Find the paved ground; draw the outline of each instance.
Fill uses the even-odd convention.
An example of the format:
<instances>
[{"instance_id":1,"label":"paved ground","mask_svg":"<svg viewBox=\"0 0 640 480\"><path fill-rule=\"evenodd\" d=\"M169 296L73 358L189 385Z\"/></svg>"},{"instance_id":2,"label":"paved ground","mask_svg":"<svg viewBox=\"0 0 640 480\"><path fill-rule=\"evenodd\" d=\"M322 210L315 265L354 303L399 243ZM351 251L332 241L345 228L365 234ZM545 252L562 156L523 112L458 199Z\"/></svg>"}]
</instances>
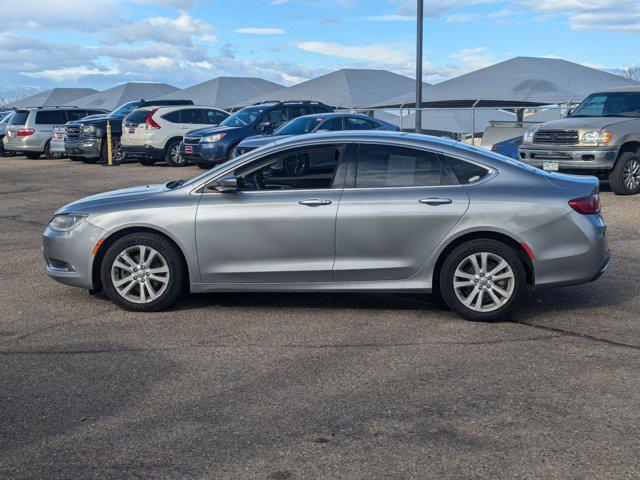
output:
<instances>
[{"instance_id":1,"label":"paved ground","mask_svg":"<svg viewBox=\"0 0 640 480\"><path fill-rule=\"evenodd\" d=\"M192 176L200 170L128 165L111 168L59 161L0 158L0 478L255 478L278 479L317 478L637 478L640 474L640 275L638 268L640 199L602 194L615 260L604 278L590 285L533 293L512 323L488 324L467 323L422 297L386 295L280 294L186 296L173 311L146 315L123 312L105 300L46 279L39 238L54 209L87 194L144 183Z\"/></svg>"}]
</instances>

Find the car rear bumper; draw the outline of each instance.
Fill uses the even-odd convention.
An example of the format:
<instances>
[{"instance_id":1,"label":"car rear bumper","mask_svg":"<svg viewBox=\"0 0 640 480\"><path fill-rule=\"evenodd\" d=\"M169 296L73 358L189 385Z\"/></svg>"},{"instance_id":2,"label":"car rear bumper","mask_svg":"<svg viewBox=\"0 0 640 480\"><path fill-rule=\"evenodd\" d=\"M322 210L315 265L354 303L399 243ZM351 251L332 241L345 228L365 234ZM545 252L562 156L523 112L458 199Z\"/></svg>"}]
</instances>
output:
<instances>
[{"instance_id":1,"label":"car rear bumper","mask_svg":"<svg viewBox=\"0 0 640 480\"><path fill-rule=\"evenodd\" d=\"M35 135L22 137L10 137L6 134L2 141L3 141L4 149L9 151L24 152L44 152L44 147L46 142L39 138Z\"/></svg>"},{"instance_id":2,"label":"car rear bumper","mask_svg":"<svg viewBox=\"0 0 640 480\"><path fill-rule=\"evenodd\" d=\"M188 144L180 143L180 153L183 158L192 163L200 165L213 166L224 162L228 160L228 152L225 146L216 144Z\"/></svg>"},{"instance_id":3,"label":"car rear bumper","mask_svg":"<svg viewBox=\"0 0 640 480\"><path fill-rule=\"evenodd\" d=\"M520 160L530 165L541 168L545 161L549 161L558 162L559 170L611 170L613 167L617 158L618 148L593 148L558 146L543 146L527 145L519 147L519 154Z\"/></svg>"},{"instance_id":4,"label":"car rear bumper","mask_svg":"<svg viewBox=\"0 0 640 480\"><path fill-rule=\"evenodd\" d=\"M85 157L88 158L99 158L101 153L101 140L88 138L89 139L65 140L64 146L65 151L68 155Z\"/></svg>"},{"instance_id":5,"label":"car rear bumper","mask_svg":"<svg viewBox=\"0 0 640 480\"><path fill-rule=\"evenodd\" d=\"M160 149L149 145L127 145L121 144L121 151L125 154L127 158L151 158L160 160L164 158L165 154L164 149Z\"/></svg>"},{"instance_id":6,"label":"car rear bumper","mask_svg":"<svg viewBox=\"0 0 640 480\"><path fill-rule=\"evenodd\" d=\"M92 252L96 244L107 232L85 220L76 228L68 232L60 232L48 228L44 231L42 248L46 264L46 273L53 279L64 284L89 289L94 289L92 272L94 257Z\"/></svg>"}]
</instances>

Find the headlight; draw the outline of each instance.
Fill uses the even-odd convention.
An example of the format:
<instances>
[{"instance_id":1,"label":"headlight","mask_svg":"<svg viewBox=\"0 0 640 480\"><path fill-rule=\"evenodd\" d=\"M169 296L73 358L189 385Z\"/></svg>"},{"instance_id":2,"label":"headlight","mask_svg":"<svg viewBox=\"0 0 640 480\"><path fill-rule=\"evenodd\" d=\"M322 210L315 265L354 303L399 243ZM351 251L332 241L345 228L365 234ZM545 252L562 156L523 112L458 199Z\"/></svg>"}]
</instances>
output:
<instances>
[{"instance_id":1,"label":"headlight","mask_svg":"<svg viewBox=\"0 0 640 480\"><path fill-rule=\"evenodd\" d=\"M58 214L52 219L48 225L50 229L58 231L69 231L75 228L82 223L87 216L86 214Z\"/></svg>"},{"instance_id":2,"label":"headlight","mask_svg":"<svg viewBox=\"0 0 640 480\"><path fill-rule=\"evenodd\" d=\"M531 127L524 133L523 138L523 143L533 143L534 137L536 132L538 128L538 126L533 126L535 127Z\"/></svg>"},{"instance_id":3,"label":"headlight","mask_svg":"<svg viewBox=\"0 0 640 480\"><path fill-rule=\"evenodd\" d=\"M224 138L226 134L224 133L219 133L221 134L216 134L208 136L206 136L202 138L201 143L214 143L219 141L223 138Z\"/></svg>"},{"instance_id":4,"label":"headlight","mask_svg":"<svg viewBox=\"0 0 640 480\"><path fill-rule=\"evenodd\" d=\"M85 134L92 134L96 132L96 130L95 126L92 125L82 126L82 132Z\"/></svg>"},{"instance_id":5,"label":"headlight","mask_svg":"<svg viewBox=\"0 0 640 480\"><path fill-rule=\"evenodd\" d=\"M605 144L609 142L612 136L611 132L605 131L591 131L585 133L582 138L581 142L584 144L594 144L592 145L601 144Z\"/></svg>"}]
</instances>

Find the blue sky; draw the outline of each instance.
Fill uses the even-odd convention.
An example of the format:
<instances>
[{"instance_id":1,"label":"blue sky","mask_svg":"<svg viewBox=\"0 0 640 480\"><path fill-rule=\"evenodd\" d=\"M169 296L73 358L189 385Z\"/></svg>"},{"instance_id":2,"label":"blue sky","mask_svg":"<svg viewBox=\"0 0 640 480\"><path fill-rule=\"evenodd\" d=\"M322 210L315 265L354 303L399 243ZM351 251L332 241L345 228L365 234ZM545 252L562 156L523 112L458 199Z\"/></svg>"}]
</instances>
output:
<instances>
[{"instance_id":1,"label":"blue sky","mask_svg":"<svg viewBox=\"0 0 640 480\"><path fill-rule=\"evenodd\" d=\"M12 0L0 0L4 18L0 21L0 88L66 86L87 86L104 89L124 81L160 81L183 87L221 75L258 76L284 84L291 84L343 67L383 68L411 76L414 70L415 42L415 0L91 0L30 0L28 8L17 8ZM605 69L613 69L640 63L640 0L425 0L427 12L425 20L425 80L433 83L516 56L553 56Z\"/></svg>"}]
</instances>

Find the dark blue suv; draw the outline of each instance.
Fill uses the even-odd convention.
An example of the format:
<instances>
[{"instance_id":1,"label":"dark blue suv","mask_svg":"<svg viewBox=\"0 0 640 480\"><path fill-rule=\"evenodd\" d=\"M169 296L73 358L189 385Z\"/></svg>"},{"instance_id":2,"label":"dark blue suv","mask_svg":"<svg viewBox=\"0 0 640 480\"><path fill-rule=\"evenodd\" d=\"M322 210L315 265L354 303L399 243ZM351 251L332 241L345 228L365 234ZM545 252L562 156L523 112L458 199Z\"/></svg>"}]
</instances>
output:
<instances>
[{"instance_id":1,"label":"dark blue suv","mask_svg":"<svg viewBox=\"0 0 640 480\"><path fill-rule=\"evenodd\" d=\"M319 102L309 101L273 101L269 102L263 102L243 108L226 119L219 126L192 131L188 133L183 140L180 146L181 155L190 162L207 169L229 159L234 148L244 139L248 137L263 134L269 134L290 120L308 114L333 112L332 108Z\"/></svg>"}]
</instances>

